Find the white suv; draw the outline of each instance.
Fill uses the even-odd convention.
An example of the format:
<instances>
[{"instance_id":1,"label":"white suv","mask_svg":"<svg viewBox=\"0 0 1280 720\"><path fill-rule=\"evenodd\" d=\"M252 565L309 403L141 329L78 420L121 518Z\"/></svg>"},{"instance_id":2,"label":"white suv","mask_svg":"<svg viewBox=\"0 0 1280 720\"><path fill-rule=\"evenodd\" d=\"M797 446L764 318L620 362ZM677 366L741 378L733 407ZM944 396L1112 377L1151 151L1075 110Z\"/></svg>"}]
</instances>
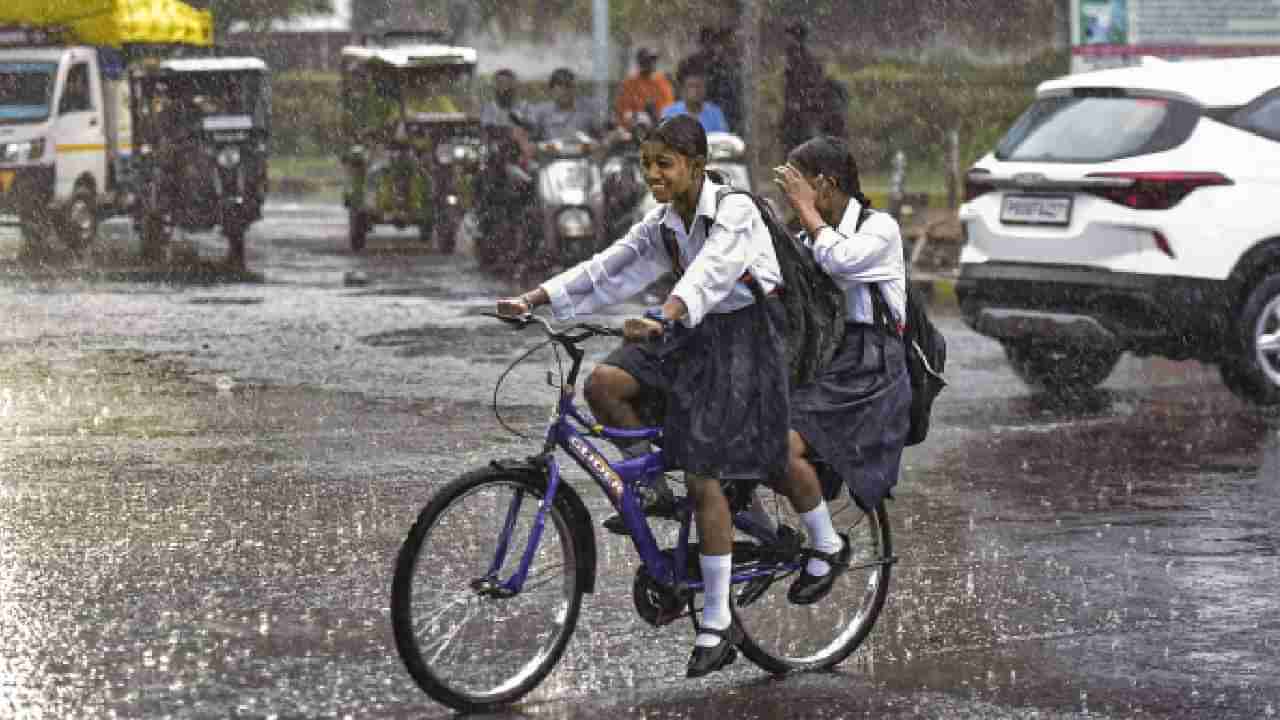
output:
<instances>
[{"instance_id":1,"label":"white suv","mask_svg":"<svg viewBox=\"0 0 1280 720\"><path fill-rule=\"evenodd\" d=\"M994 151L977 162L966 176L966 199L959 212L966 237L956 289L965 321L975 330L1000 341L1014 370L1030 385L1056 391L1080 390L1102 383L1124 351L1218 364L1223 382L1242 399L1262 404L1280 404L1280 56L1169 63L1153 60L1139 66L1072 75L1041 83L1032 106L1017 120Z\"/></svg>"}]
</instances>

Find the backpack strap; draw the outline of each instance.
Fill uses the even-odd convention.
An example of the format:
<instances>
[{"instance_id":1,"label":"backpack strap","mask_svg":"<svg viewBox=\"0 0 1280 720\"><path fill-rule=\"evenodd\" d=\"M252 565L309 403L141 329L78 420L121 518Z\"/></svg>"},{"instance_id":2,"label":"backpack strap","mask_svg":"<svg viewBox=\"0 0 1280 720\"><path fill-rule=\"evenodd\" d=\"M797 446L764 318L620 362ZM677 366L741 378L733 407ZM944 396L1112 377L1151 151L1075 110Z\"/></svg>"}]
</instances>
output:
<instances>
[{"instance_id":1,"label":"backpack strap","mask_svg":"<svg viewBox=\"0 0 1280 720\"><path fill-rule=\"evenodd\" d=\"M873 313L873 324L891 335L901 336L905 335L905 326L901 323L896 322L881 289L881 283L871 283L869 287L869 292L872 303ZM859 217L856 223L854 233L858 231L866 220L873 214L872 210L864 205L860 207Z\"/></svg>"},{"instance_id":2,"label":"backpack strap","mask_svg":"<svg viewBox=\"0 0 1280 720\"><path fill-rule=\"evenodd\" d=\"M673 275L678 281L682 276L685 270L680 254L678 244L674 232L664 224L660 226L660 233L664 248L667 252L671 261ZM763 289L748 268L739 278L759 299L764 296ZM716 209L717 215L722 199L731 194L738 194L747 195L754 203L754 199L749 192L722 185L716 192ZM708 236L715 222L715 217L702 216L704 239Z\"/></svg>"}]
</instances>

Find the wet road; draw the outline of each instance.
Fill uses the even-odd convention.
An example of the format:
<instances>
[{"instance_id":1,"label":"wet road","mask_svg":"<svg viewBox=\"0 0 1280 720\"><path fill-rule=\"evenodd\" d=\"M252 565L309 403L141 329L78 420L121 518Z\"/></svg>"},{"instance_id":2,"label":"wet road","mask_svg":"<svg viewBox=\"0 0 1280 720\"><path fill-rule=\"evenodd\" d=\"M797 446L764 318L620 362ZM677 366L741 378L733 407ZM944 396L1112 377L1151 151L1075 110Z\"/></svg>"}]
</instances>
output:
<instances>
[{"instance_id":1,"label":"wet road","mask_svg":"<svg viewBox=\"0 0 1280 720\"><path fill-rule=\"evenodd\" d=\"M363 258L346 252L339 208L278 202L250 239L251 281L200 284L130 272L101 272L109 257L43 268L0 259L0 530L0 717L444 717L450 714L414 687L395 654L388 613L391 564L405 532L433 488L492 457L524 456L536 445L503 432L490 411L494 382L507 364L537 342L476 314L506 288L465 259L428 254L406 234L377 236ZM512 717L587 718L1099 717L1266 718L1280 707L1275 645L1280 642L1280 517L1280 424L1232 399L1206 367L1126 357L1098 394L1067 405L1029 394L1005 366L999 348L944 313L938 318L950 341L949 388L940 399L930 442L908 450L903 478L890 511L898 556L888 605L868 643L834 673L772 680L744 661L704 680L686 682L687 625L653 629L636 618L629 599L634 562L626 542L600 532L602 576L561 666ZM509 424L531 430L555 398L541 377L552 357L543 353L514 373L499 395ZM221 253L219 242L197 238L201 255ZM594 491L585 493L597 520L605 511Z\"/></svg>"}]
</instances>

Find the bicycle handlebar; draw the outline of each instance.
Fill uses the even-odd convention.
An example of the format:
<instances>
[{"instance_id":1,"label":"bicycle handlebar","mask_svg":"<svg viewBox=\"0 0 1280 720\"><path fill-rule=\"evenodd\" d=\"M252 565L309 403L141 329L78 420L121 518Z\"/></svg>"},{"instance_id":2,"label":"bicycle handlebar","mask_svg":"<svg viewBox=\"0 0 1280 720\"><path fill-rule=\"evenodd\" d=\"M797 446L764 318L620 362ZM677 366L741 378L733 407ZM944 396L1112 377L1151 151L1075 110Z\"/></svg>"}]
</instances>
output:
<instances>
[{"instance_id":1,"label":"bicycle handlebar","mask_svg":"<svg viewBox=\"0 0 1280 720\"><path fill-rule=\"evenodd\" d=\"M495 318L519 329L523 329L534 323L540 324L547 337L567 345L576 345L592 337L598 336L615 337L624 337L623 331L619 329L597 324L585 323L576 323L557 331L547 319L532 313L526 313L516 316L511 316L485 312L483 315Z\"/></svg>"}]
</instances>

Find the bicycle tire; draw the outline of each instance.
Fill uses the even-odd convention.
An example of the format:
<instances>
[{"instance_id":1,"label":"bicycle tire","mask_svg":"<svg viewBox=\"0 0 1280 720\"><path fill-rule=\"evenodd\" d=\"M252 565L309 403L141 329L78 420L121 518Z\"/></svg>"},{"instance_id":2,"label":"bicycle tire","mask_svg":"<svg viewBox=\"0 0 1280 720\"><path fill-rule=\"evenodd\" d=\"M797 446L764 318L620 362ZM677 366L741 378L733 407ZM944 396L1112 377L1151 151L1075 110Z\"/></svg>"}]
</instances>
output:
<instances>
[{"instance_id":1,"label":"bicycle tire","mask_svg":"<svg viewBox=\"0 0 1280 720\"><path fill-rule=\"evenodd\" d=\"M515 702L533 691L558 663L577 624L584 590L575 569L578 555L567 509L558 502L551 507L523 591L509 598L486 596L472 585L491 567L500 533L514 497L520 496L509 549L497 577L504 580L518 567L534 517L548 487L544 475L506 469L488 468L463 475L440 490L420 513L398 554L392 588L391 613L396 648L410 675L430 697L460 712L486 711Z\"/></svg>"},{"instance_id":2,"label":"bicycle tire","mask_svg":"<svg viewBox=\"0 0 1280 720\"><path fill-rule=\"evenodd\" d=\"M830 594L818 603L803 606L791 604L787 599L787 588L799 573L775 580L759 597L743 604L751 585L734 585L733 613L745 636L739 647L744 655L759 667L773 674L829 669L842 662L862 644L871 632L887 598L893 561L891 531L884 503L868 514L851 501L845 506L833 508L832 520L838 531L848 531L852 552L850 569L837 580ZM783 522L798 528L798 518L784 516Z\"/></svg>"}]
</instances>

